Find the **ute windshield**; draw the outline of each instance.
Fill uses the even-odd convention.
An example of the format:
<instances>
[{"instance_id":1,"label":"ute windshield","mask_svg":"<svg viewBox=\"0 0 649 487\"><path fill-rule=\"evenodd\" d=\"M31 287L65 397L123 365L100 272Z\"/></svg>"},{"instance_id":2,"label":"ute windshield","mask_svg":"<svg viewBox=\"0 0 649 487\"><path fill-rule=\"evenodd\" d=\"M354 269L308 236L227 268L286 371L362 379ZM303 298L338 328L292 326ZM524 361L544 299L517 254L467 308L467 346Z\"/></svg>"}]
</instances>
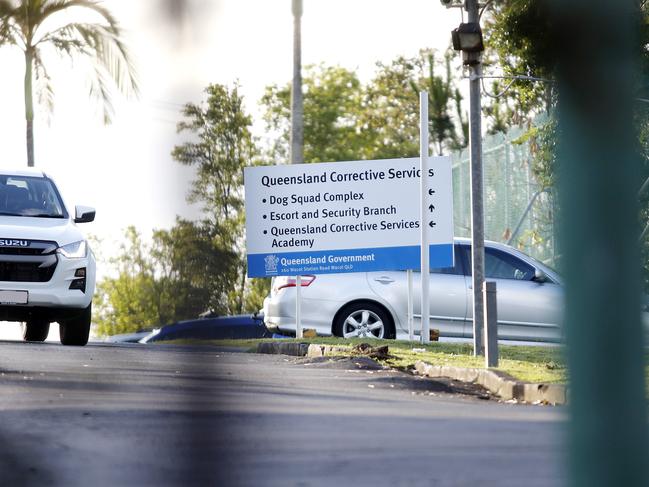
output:
<instances>
[{"instance_id":1,"label":"ute windshield","mask_svg":"<svg viewBox=\"0 0 649 487\"><path fill-rule=\"evenodd\" d=\"M43 218L66 218L65 208L58 192L52 181L45 177L40 177L5 175L0 175L0 216L38 217Z\"/></svg>"}]
</instances>

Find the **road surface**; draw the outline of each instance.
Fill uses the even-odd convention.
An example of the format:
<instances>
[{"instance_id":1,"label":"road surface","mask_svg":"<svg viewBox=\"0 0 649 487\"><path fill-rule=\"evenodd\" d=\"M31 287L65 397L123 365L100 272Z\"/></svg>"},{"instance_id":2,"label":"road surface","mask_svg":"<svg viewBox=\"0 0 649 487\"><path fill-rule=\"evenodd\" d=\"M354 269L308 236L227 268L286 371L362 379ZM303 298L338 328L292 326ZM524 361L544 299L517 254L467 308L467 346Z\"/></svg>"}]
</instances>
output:
<instances>
[{"instance_id":1,"label":"road surface","mask_svg":"<svg viewBox=\"0 0 649 487\"><path fill-rule=\"evenodd\" d=\"M450 385L344 361L307 363L302 359L227 352L211 348L152 345L89 345L80 349L51 344L0 343L0 485L112 486L129 485L301 486L552 486L561 484L564 449L560 440L565 416L561 408L514 405L454 393Z\"/></svg>"}]
</instances>

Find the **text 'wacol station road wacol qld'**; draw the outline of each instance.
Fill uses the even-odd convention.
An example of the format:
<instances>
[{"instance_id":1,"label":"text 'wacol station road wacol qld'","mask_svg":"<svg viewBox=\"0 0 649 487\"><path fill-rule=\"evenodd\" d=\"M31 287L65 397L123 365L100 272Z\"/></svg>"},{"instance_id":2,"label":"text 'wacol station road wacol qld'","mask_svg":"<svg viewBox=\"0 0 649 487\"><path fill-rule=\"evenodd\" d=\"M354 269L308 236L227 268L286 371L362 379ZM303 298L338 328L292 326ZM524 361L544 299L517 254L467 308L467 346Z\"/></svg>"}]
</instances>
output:
<instances>
[{"instance_id":1,"label":"text 'wacol station road wacol qld'","mask_svg":"<svg viewBox=\"0 0 649 487\"><path fill-rule=\"evenodd\" d=\"M420 268L420 158L250 167L245 169L245 191L248 273L250 277L414 269ZM452 176L450 159L446 157L430 157L428 161L425 223L429 234L431 268L453 266Z\"/></svg>"}]
</instances>

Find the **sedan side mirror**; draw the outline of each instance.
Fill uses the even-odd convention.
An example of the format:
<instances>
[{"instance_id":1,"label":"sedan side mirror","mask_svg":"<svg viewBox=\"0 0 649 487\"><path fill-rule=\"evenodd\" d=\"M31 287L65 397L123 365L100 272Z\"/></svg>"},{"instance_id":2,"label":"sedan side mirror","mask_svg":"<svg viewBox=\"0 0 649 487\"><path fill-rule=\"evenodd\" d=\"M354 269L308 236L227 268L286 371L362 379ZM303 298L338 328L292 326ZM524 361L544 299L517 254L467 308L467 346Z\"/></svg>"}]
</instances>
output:
<instances>
[{"instance_id":1,"label":"sedan side mirror","mask_svg":"<svg viewBox=\"0 0 649 487\"><path fill-rule=\"evenodd\" d=\"M81 206L75 206L75 214L74 223L86 223L94 221L96 213L95 209L91 207Z\"/></svg>"},{"instance_id":2,"label":"sedan side mirror","mask_svg":"<svg viewBox=\"0 0 649 487\"><path fill-rule=\"evenodd\" d=\"M534 276L532 280L539 283L543 283L548 281L548 278L546 274L541 270L536 268Z\"/></svg>"}]
</instances>

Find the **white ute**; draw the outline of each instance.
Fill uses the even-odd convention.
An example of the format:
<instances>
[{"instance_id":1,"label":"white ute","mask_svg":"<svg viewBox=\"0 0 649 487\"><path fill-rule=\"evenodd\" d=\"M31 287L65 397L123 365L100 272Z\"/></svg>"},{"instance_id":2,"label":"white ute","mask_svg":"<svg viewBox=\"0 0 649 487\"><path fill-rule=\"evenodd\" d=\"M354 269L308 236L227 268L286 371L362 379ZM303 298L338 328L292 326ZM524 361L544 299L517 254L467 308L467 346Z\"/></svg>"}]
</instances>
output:
<instances>
[{"instance_id":1,"label":"white ute","mask_svg":"<svg viewBox=\"0 0 649 487\"><path fill-rule=\"evenodd\" d=\"M82 346L87 343L90 329L92 300L95 287L95 258L83 235L77 227L77 223L93 222L96 210L88 207L76 206L73 216L69 213L52 179L42 172L33 170L8 171L0 169L0 321L13 321L24 322L23 337L26 341L45 341L49 332L50 323L59 322L61 344Z\"/></svg>"}]
</instances>

